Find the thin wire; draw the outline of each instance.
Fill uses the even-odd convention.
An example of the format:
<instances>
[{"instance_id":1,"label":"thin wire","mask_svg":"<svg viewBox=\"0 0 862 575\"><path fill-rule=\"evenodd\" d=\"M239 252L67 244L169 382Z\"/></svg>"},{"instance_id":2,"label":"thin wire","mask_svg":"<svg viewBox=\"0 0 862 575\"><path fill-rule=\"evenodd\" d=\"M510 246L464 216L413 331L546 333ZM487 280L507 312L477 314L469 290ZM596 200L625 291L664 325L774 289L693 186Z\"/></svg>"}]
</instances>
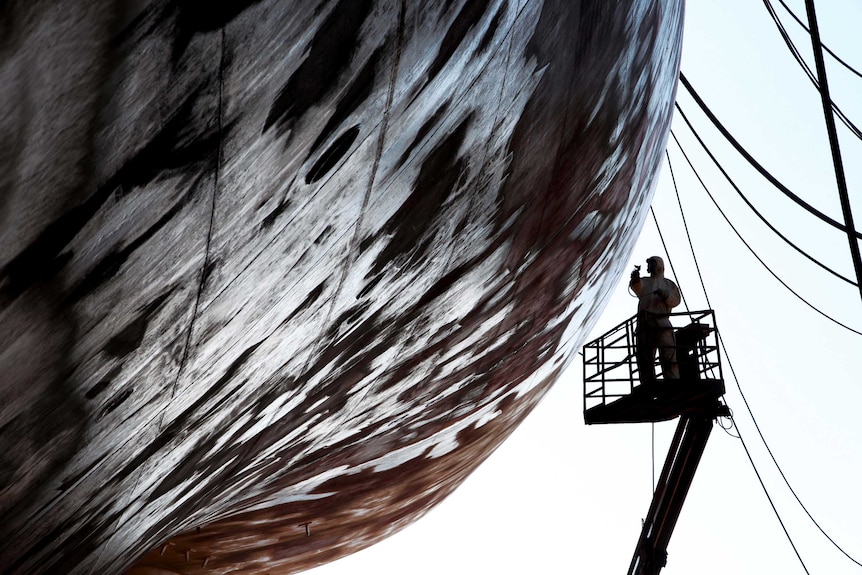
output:
<instances>
[{"instance_id":1,"label":"thin wire","mask_svg":"<svg viewBox=\"0 0 862 575\"><path fill-rule=\"evenodd\" d=\"M806 7L808 15L813 49L820 88L821 98L831 152L837 187L848 236L850 250L860 292L860 298L862 298L862 257L858 242L854 236L855 229L836 127L832 109L827 76L821 46L815 8L813 0L806 0Z\"/></svg>"},{"instance_id":2,"label":"thin wire","mask_svg":"<svg viewBox=\"0 0 862 575\"><path fill-rule=\"evenodd\" d=\"M654 211L651 205L650 210L660 238L664 252L668 260L668 264L673 275L678 279L679 277L676 273L673 265L663 236ZM682 299L687 312L691 312L685 298L682 289L678 286L680 293Z\"/></svg>"},{"instance_id":3,"label":"thin wire","mask_svg":"<svg viewBox=\"0 0 862 575\"><path fill-rule=\"evenodd\" d=\"M771 507L783 530L787 539L794 551L801 565L806 574L810 574L783 521L781 518L757 468L754 463L753 459L745 442L740 434L739 439L761 486L769 502ZM739 434L739 429L734 422L734 424Z\"/></svg>"},{"instance_id":4,"label":"thin wire","mask_svg":"<svg viewBox=\"0 0 862 575\"><path fill-rule=\"evenodd\" d=\"M818 92L820 92L820 82L818 78L812 71L793 42L777 15L769 0L763 0L766 7L778 29L786 45L797 62L803 70ZM862 132L837 105L831 98L827 102L839 117L844 125L858 138L862 139Z\"/></svg>"},{"instance_id":5,"label":"thin wire","mask_svg":"<svg viewBox=\"0 0 862 575\"><path fill-rule=\"evenodd\" d=\"M729 132L700 97L688 81L684 74L680 73L680 81L698 105L713 124L736 150L764 177L778 189L796 203L823 221L848 234L848 227L818 210L793 193L760 164L750 154ZM862 239L862 233L855 231L855 237Z\"/></svg>"},{"instance_id":6,"label":"thin wire","mask_svg":"<svg viewBox=\"0 0 862 575\"><path fill-rule=\"evenodd\" d=\"M862 78L862 74L856 69L840 57L826 45L821 42L822 48L833 57L836 61L858 77ZM810 33L810 29L808 27L790 8L783 0L777 0L791 16L806 32Z\"/></svg>"},{"instance_id":7,"label":"thin wire","mask_svg":"<svg viewBox=\"0 0 862 575\"><path fill-rule=\"evenodd\" d=\"M724 343L719 333L719 341L732 374L734 382L758 434L770 457L785 484L806 515L831 544L850 560L857 565L862 567L862 563L853 557L838 544L821 526L811 514L801 500L793 488L776 459L764 436L738 381ZM738 433L747 453L749 453L741 436L741 432L735 422L731 413L731 420Z\"/></svg>"},{"instance_id":8,"label":"thin wire","mask_svg":"<svg viewBox=\"0 0 862 575\"><path fill-rule=\"evenodd\" d=\"M651 422L651 453L652 457L651 464L651 470L652 474L651 479L651 489L654 496L655 492L655 422Z\"/></svg>"},{"instance_id":9,"label":"thin wire","mask_svg":"<svg viewBox=\"0 0 862 575\"><path fill-rule=\"evenodd\" d=\"M713 309L709 300L697 258L694 255L693 245L682 206L680 196L668 151L666 148L666 155L673 185L680 211L687 239L693 258L695 266L702 288L708 308Z\"/></svg>"},{"instance_id":10,"label":"thin wire","mask_svg":"<svg viewBox=\"0 0 862 575\"><path fill-rule=\"evenodd\" d=\"M815 264L836 277L855 287L859 287L858 283L827 266L803 250L773 226L754 206L743 193L714 155L704 142L699 134L694 127L677 102L676 108L682 118L701 146L719 170L737 193L748 206L769 229L799 253Z\"/></svg>"},{"instance_id":11,"label":"thin wire","mask_svg":"<svg viewBox=\"0 0 862 575\"><path fill-rule=\"evenodd\" d=\"M843 554L855 564L862 566L860 562L843 549L820 525L813 517L790 484L767 442L742 389L723 339L719 332L718 339L723 353L727 361L734 382L758 434L780 475L797 502L812 522L825 537ZM701 284L705 298L709 306L709 299L703 278L701 274L691 237L687 235L690 249ZM742 440L740 431L736 424L731 410L730 415L732 423L740 435L738 439ZM685 225L686 218L680 201L679 206L682 219ZM666 150L667 159L671 165L669 155ZM674 185L676 190L675 180ZM679 196L677 191L678 201Z\"/></svg>"},{"instance_id":12,"label":"thin wire","mask_svg":"<svg viewBox=\"0 0 862 575\"><path fill-rule=\"evenodd\" d=\"M727 416L723 416L718 418L718 423L725 433L731 437L736 439L740 439L740 436L731 432L732 429L734 429L735 425L731 417ZM722 421L726 418L730 419L730 424L726 428Z\"/></svg>"},{"instance_id":13,"label":"thin wire","mask_svg":"<svg viewBox=\"0 0 862 575\"><path fill-rule=\"evenodd\" d=\"M746 241L731 222L712 195L680 144L674 132L671 130L671 135L706 193L724 219L743 244L770 274L783 286L791 293L810 308L830 321L858 335L862 336L862 331L859 331L841 322L822 311L816 307L794 290L772 270Z\"/></svg>"}]
</instances>

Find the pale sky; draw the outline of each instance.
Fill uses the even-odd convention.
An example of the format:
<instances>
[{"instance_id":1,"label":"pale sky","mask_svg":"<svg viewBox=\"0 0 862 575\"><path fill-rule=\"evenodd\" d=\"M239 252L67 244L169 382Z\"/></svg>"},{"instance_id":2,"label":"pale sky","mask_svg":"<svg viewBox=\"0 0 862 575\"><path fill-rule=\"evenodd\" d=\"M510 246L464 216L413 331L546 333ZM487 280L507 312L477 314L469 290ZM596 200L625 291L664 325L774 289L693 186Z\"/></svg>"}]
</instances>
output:
<instances>
[{"instance_id":1,"label":"pale sky","mask_svg":"<svg viewBox=\"0 0 862 575\"><path fill-rule=\"evenodd\" d=\"M312 571L314 575L479 573L620 574L627 570L651 496L651 424L585 427L582 412L582 363L579 357L514 435L449 498L416 523L374 547ZM769 445L797 494L824 530L850 554L862 563L862 418L862 381L858 369L862 337L828 321L791 295L755 260L722 220L671 139L669 149L696 255L733 367ZM681 68L703 98L739 141L786 186L832 218L843 222L819 96L785 47L762 2L754 0L688 0ZM739 441L715 427L670 544L666 575L805 573L763 494ZM858 289L832 277L797 254L756 219L699 148L683 122L676 117L673 128L713 195L745 238L776 274L821 311L862 332L862 304ZM854 276L846 235L804 212L748 167L711 127L680 85L678 101L710 147L746 195L780 231L812 255L850 278ZM834 548L803 513L779 477L755 431L725 360L726 398L769 491L810 574L862 574L862 570ZM679 283L692 309L707 308L692 260L666 163L662 168L653 205L675 269L666 273ZM862 3L857 0L819 0L817 7L822 41L858 69L862 69ZM832 98L857 125L862 125L862 80L825 55ZM839 123L838 128L856 226L862 229L862 143ZM637 301L627 294L624 276L589 340L634 314ZM653 255L665 255L650 215L627 269ZM813 70L810 38L774 0L775 9ZM676 421L655 425L655 468L658 476ZM799 17L806 20L803 0L785 0Z\"/></svg>"}]
</instances>

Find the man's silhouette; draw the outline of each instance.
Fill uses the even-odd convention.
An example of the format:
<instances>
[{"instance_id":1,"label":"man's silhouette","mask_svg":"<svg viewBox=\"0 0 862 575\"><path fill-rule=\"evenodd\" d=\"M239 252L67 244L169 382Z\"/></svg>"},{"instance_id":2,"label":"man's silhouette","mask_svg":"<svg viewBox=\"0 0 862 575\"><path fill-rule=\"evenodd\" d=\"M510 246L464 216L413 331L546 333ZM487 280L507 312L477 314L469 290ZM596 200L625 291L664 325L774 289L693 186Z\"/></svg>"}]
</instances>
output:
<instances>
[{"instance_id":1,"label":"man's silhouette","mask_svg":"<svg viewBox=\"0 0 862 575\"><path fill-rule=\"evenodd\" d=\"M664 379L679 379L679 374L676 359L676 352L671 323L668 316L672 308L679 304L681 297L677 285L671 280L664 277L664 266L662 258L655 256L646 259L649 276L641 278L638 267L631 274L630 287L639 298L636 333L636 356L641 382L646 383L656 380L654 359L658 349Z\"/></svg>"}]
</instances>

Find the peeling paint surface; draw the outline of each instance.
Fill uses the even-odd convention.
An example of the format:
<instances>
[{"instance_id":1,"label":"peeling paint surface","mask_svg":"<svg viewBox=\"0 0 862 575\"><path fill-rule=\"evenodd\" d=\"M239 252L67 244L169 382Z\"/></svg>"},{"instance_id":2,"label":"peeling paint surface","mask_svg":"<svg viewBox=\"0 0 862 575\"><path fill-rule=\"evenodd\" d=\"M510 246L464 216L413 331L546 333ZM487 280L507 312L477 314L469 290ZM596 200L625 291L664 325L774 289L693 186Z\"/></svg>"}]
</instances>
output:
<instances>
[{"instance_id":1,"label":"peeling paint surface","mask_svg":"<svg viewBox=\"0 0 862 575\"><path fill-rule=\"evenodd\" d=\"M565 368L602 309L643 222L668 131L680 56L682 0L427 0L236 1L214 4L202 2L79 0L60 16L48 1L6 3L0 10L0 183L0 548L2 573L294 573L359 550L406 526L446 496L509 435Z\"/></svg>"}]
</instances>

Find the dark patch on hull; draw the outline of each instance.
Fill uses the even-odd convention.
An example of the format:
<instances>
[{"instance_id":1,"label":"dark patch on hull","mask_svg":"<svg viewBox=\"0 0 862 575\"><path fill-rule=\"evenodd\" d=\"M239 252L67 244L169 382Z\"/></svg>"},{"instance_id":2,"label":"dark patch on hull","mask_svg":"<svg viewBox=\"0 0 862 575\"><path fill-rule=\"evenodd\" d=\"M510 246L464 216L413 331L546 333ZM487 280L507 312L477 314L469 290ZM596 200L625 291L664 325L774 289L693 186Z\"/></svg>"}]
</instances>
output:
<instances>
[{"instance_id":1,"label":"dark patch on hull","mask_svg":"<svg viewBox=\"0 0 862 575\"><path fill-rule=\"evenodd\" d=\"M507 10L507 2L503 1L489 24L488 28L479 42L476 52L478 54L486 51L490 45L490 43L499 27L503 15Z\"/></svg>"},{"instance_id":2,"label":"dark patch on hull","mask_svg":"<svg viewBox=\"0 0 862 575\"><path fill-rule=\"evenodd\" d=\"M131 396L134 391L134 387L128 387L113 397L105 404L96 417L96 423L115 410L121 405Z\"/></svg>"},{"instance_id":3,"label":"dark patch on hull","mask_svg":"<svg viewBox=\"0 0 862 575\"><path fill-rule=\"evenodd\" d=\"M108 387L113 379L123 370L119 365L113 367L109 372L86 392L85 397L88 399L93 399Z\"/></svg>"},{"instance_id":4,"label":"dark patch on hull","mask_svg":"<svg viewBox=\"0 0 862 575\"><path fill-rule=\"evenodd\" d=\"M358 300L359 299L365 298L379 283L383 278L383 274L378 274L371 279L362 289L357 296Z\"/></svg>"},{"instance_id":5,"label":"dark patch on hull","mask_svg":"<svg viewBox=\"0 0 862 575\"><path fill-rule=\"evenodd\" d=\"M60 379L44 393L25 411L19 414L0 429L0 517L7 516L13 517L23 508L30 504L31 498L43 490L56 488L54 482L48 482L63 466L67 460L81 448L87 419L83 406L69 393L67 379L69 374L63 374ZM29 471L36 476L30 479L27 497L10 498L6 489L13 486L17 471L29 469L29 461L35 452L40 454L36 472Z\"/></svg>"},{"instance_id":6,"label":"dark patch on hull","mask_svg":"<svg viewBox=\"0 0 862 575\"><path fill-rule=\"evenodd\" d=\"M259 3L262 0L221 0L217 3L206 0L184 0L180 1L175 1L173 6L178 12L176 24L177 31L174 37L172 61L176 67L193 36L199 33L215 31L225 26L250 7Z\"/></svg>"},{"instance_id":7,"label":"dark patch on hull","mask_svg":"<svg viewBox=\"0 0 862 575\"><path fill-rule=\"evenodd\" d=\"M342 158L350 149L359 134L359 126L353 126L346 131L334 141L330 147L325 151L309 171L305 178L305 184L315 183L325 176Z\"/></svg>"},{"instance_id":8,"label":"dark patch on hull","mask_svg":"<svg viewBox=\"0 0 862 575\"><path fill-rule=\"evenodd\" d=\"M375 73L383 53L383 46L377 48L343 95L336 106L335 110L320 134L311 146L306 161L322 145L341 124L365 102L370 95L374 85Z\"/></svg>"},{"instance_id":9,"label":"dark patch on hull","mask_svg":"<svg viewBox=\"0 0 862 575\"><path fill-rule=\"evenodd\" d=\"M490 0L467 0L455 17L442 42L437 55L429 68L428 79L429 84L437 76L464 40L471 29L478 23L488 7Z\"/></svg>"},{"instance_id":10,"label":"dark patch on hull","mask_svg":"<svg viewBox=\"0 0 862 575\"><path fill-rule=\"evenodd\" d=\"M404 165L418 145L422 143L434 127L438 125L448 109L450 102L447 100L437 108L434 113L421 126L416 135L398 161L398 165Z\"/></svg>"},{"instance_id":11,"label":"dark patch on hull","mask_svg":"<svg viewBox=\"0 0 862 575\"><path fill-rule=\"evenodd\" d=\"M147 325L147 317L142 315L137 318L107 342L104 348L105 353L116 358L121 358L138 348L143 340Z\"/></svg>"},{"instance_id":12,"label":"dark patch on hull","mask_svg":"<svg viewBox=\"0 0 862 575\"><path fill-rule=\"evenodd\" d=\"M378 273L400 255L409 253L416 248L420 240L436 217L440 208L454 191L463 169L462 160L458 158L459 149L463 141L471 118L467 117L427 156L421 168L412 193L384 226L384 233L392 235L376 259L368 277ZM418 250L414 255L415 262L421 260L421 254Z\"/></svg>"},{"instance_id":13,"label":"dark patch on hull","mask_svg":"<svg viewBox=\"0 0 862 575\"><path fill-rule=\"evenodd\" d=\"M265 216L261 223L261 229L265 229L271 227L275 222L280 215L289 207L291 202L288 200L282 200L270 213Z\"/></svg>"},{"instance_id":14,"label":"dark patch on hull","mask_svg":"<svg viewBox=\"0 0 862 575\"><path fill-rule=\"evenodd\" d=\"M121 250L111 252L94 266L69 292L64 301L66 305L74 304L118 274L130 256L147 242L186 207L197 190L201 178L195 184L191 185L188 192L141 235Z\"/></svg>"},{"instance_id":15,"label":"dark patch on hull","mask_svg":"<svg viewBox=\"0 0 862 575\"><path fill-rule=\"evenodd\" d=\"M117 358L121 358L127 355L139 347L145 334L147 326L152 315L160 309L168 297L175 291L174 288L170 288L144 307L140 312L136 318L106 343L104 350L108 355Z\"/></svg>"},{"instance_id":16,"label":"dark patch on hull","mask_svg":"<svg viewBox=\"0 0 862 575\"><path fill-rule=\"evenodd\" d=\"M362 318L363 316L368 310L370 306L370 302L362 302L346 310L335 319L327 334L327 339L330 339L334 337L347 326Z\"/></svg>"},{"instance_id":17,"label":"dark patch on hull","mask_svg":"<svg viewBox=\"0 0 862 575\"><path fill-rule=\"evenodd\" d=\"M315 35L307 57L281 89L271 107L263 126L264 133L275 124L281 129L289 129L295 119L303 115L330 91L338 78L348 66L358 41L359 30L372 9L372 0L341 0L332 10Z\"/></svg>"},{"instance_id":18,"label":"dark patch on hull","mask_svg":"<svg viewBox=\"0 0 862 575\"><path fill-rule=\"evenodd\" d=\"M221 483L220 479L229 480L232 474L233 466L224 467L222 463L242 455L242 446L231 446L218 451L216 460L206 461L201 456L206 453L220 440L216 437L211 437L195 447L187 457L166 476L159 483L148 496L147 500L151 503L176 488L196 473L208 471L207 475L212 476L212 480L207 482L211 485L217 485ZM235 432L241 436L257 423L253 418ZM184 491L189 491L196 486L192 483ZM219 473L213 473L218 466L223 467ZM195 505L187 505L190 512ZM205 494L197 494L197 499L201 498Z\"/></svg>"},{"instance_id":19,"label":"dark patch on hull","mask_svg":"<svg viewBox=\"0 0 862 575\"><path fill-rule=\"evenodd\" d=\"M204 162L211 168L215 168L221 135L213 131L201 138L194 138L187 130L195 102L201 96L199 90L189 95L174 116L165 124L164 128L86 201L70 210L48 225L38 237L0 270L0 310L33 285L51 278L59 271L72 255L60 253L91 220L115 191L122 196L122 191L141 186L151 181L164 171L183 168ZM75 300L107 278L113 276L128 256L128 252L114 254L103 260L94 276L73 291L70 299Z\"/></svg>"},{"instance_id":20,"label":"dark patch on hull","mask_svg":"<svg viewBox=\"0 0 862 575\"><path fill-rule=\"evenodd\" d=\"M326 282L322 282L309 292L304 300L299 305L296 309L291 312L286 319L282 322L282 326L289 324L296 316L306 310L310 309L312 305L316 302L322 294L325 288Z\"/></svg>"}]
</instances>

